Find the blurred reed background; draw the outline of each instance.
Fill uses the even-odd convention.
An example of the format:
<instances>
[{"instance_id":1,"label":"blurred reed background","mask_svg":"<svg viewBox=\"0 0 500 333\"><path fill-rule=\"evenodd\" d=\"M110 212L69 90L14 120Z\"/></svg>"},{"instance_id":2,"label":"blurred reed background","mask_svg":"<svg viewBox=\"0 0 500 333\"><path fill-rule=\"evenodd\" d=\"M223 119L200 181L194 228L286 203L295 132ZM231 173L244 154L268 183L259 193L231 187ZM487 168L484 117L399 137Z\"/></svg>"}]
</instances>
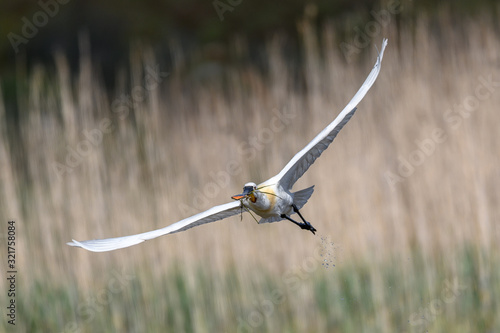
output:
<instances>
[{"instance_id":1,"label":"blurred reed background","mask_svg":"<svg viewBox=\"0 0 500 333\"><path fill-rule=\"evenodd\" d=\"M79 72L72 74L64 54L56 54L54 70L37 65L28 71L19 64L18 102L21 109L17 127L7 126L4 103L0 100L0 209L2 218L17 220L18 309L16 330L34 332L408 332L500 332L499 196L500 192L498 110L500 99L499 43L497 22L489 19L462 21L458 30L444 14L433 27L424 17L414 27L390 25L348 60L338 47L342 41L331 25L322 26L320 40L313 24L305 18L299 25L304 63L298 69L289 61L284 39L278 35L269 39L264 54L266 72L246 61L238 65L189 67L197 53L171 45L172 68L164 68L149 47L134 44L130 51L130 67L118 73L116 92L108 92L87 52L91 46L82 38ZM316 237L286 222L258 226L250 215L239 216L109 253L92 253L65 245L67 241L128 235L160 228L216 204L226 203L248 181L262 182L279 171L287 161L332 120L356 92L373 65L383 37L389 38L380 76L355 115L330 147L294 188L300 189L315 183L315 194L301 212L318 230ZM237 40L230 51L236 55L246 53L245 40ZM6 294L1 292L0 301L5 313ZM6 251L0 251L1 264L6 263ZM0 290L7 290L6 279L1 278ZM3 319L3 330L12 329Z\"/></svg>"}]
</instances>

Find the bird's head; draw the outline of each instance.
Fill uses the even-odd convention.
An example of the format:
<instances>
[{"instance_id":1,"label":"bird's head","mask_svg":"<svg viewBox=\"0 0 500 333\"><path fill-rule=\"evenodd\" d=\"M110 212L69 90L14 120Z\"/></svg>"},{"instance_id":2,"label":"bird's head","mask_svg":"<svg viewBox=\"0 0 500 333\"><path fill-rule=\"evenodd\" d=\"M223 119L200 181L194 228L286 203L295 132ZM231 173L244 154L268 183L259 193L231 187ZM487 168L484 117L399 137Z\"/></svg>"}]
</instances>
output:
<instances>
[{"instance_id":1,"label":"bird's head","mask_svg":"<svg viewBox=\"0 0 500 333\"><path fill-rule=\"evenodd\" d=\"M241 200L246 198L253 202L255 202L256 201L255 192L257 190L257 186L254 182L249 182L244 185L242 194L235 195L231 197L232 199L237 200Z\"/></svg>"}]
</instances>

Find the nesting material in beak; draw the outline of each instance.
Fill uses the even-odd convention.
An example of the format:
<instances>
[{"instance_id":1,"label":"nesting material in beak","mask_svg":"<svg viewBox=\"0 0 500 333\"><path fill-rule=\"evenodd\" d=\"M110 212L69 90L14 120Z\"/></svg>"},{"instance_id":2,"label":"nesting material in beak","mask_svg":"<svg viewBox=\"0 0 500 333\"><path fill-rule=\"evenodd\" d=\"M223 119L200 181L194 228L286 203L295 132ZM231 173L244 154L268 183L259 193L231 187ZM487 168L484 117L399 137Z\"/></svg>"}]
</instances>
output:
<instances>
[{"instance_id":1,"label":"nesting material in beak","mask_svg":"<svg viewBox=\"0 0 500 333\"><path fill-rule=\"evenodd\" d=\"M243 192L244 193L240 194L230 197L235 200L240 200L252 193L253 189L253 187L251 186L246 186L243 188Z\"/></svg>"}]
</instances>

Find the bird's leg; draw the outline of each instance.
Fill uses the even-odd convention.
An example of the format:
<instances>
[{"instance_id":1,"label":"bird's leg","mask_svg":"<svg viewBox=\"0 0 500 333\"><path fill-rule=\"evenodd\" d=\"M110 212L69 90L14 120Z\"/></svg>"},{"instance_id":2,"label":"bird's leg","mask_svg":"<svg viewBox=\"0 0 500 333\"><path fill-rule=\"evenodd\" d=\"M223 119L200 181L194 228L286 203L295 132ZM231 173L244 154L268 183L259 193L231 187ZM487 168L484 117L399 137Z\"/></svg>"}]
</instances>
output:
<instances>
[{"instance_id":1,"label":"bird's leg","mask_svg":"<svg viewBox=\"0 0 500 333\"><path fill-rule=\"evenodd\" d=\"M292 207L295 213L297 213L304 223L308 223L303 217L295 204L292 204Z\"/></svg>"},{"instance_id":2,"label":"bird's leg","mask_svg":"<svg viewBox=\"0 0 500 333\"><path fill-rule=\"evenodd\" d=\"M304 223L300 223L294 220L285 214L282 214L281 217L286 219L292 222L297 225L302 229L308 230L315 234L316 230L310 223L306 221L300 213L298 209L295 205L296 204L292 204L292 205L294 212L298 213L299 217L301 218Z\"/></svg>"},{"instance_id":3,"label":"bird's leg","mask_svg":"<svg viewBox=\"0 0 500 333\"><path fill-rule=\"evenodd\" d=\"M295 204L292 204L292 209L293 207L294 212L296 212L302 220L309 228L308 230L309 230L315 234L316 229L308 222L306 221Z\"/></svg>"}]
</instances>

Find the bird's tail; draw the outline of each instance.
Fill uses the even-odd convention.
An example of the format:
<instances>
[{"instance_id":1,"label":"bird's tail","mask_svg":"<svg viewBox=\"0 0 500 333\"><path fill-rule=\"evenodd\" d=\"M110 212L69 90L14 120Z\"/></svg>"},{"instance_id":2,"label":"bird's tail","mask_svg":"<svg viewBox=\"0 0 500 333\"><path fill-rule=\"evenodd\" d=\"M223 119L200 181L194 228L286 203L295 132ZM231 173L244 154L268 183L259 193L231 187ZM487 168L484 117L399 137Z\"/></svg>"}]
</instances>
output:
<instances>
[{"instance_id":1,"label":"bird's tail","mask_svg":"<svg viewBox=\"0 0 500 333\"><path fill-rule=\"evenodd\" d=\"M293 196L293 201L299 210L300 209L306 204L308 200L311 196L314 190L314 185L312 186L307 188L293 193L294 197Z\"/></svg>"}]
</instances>

